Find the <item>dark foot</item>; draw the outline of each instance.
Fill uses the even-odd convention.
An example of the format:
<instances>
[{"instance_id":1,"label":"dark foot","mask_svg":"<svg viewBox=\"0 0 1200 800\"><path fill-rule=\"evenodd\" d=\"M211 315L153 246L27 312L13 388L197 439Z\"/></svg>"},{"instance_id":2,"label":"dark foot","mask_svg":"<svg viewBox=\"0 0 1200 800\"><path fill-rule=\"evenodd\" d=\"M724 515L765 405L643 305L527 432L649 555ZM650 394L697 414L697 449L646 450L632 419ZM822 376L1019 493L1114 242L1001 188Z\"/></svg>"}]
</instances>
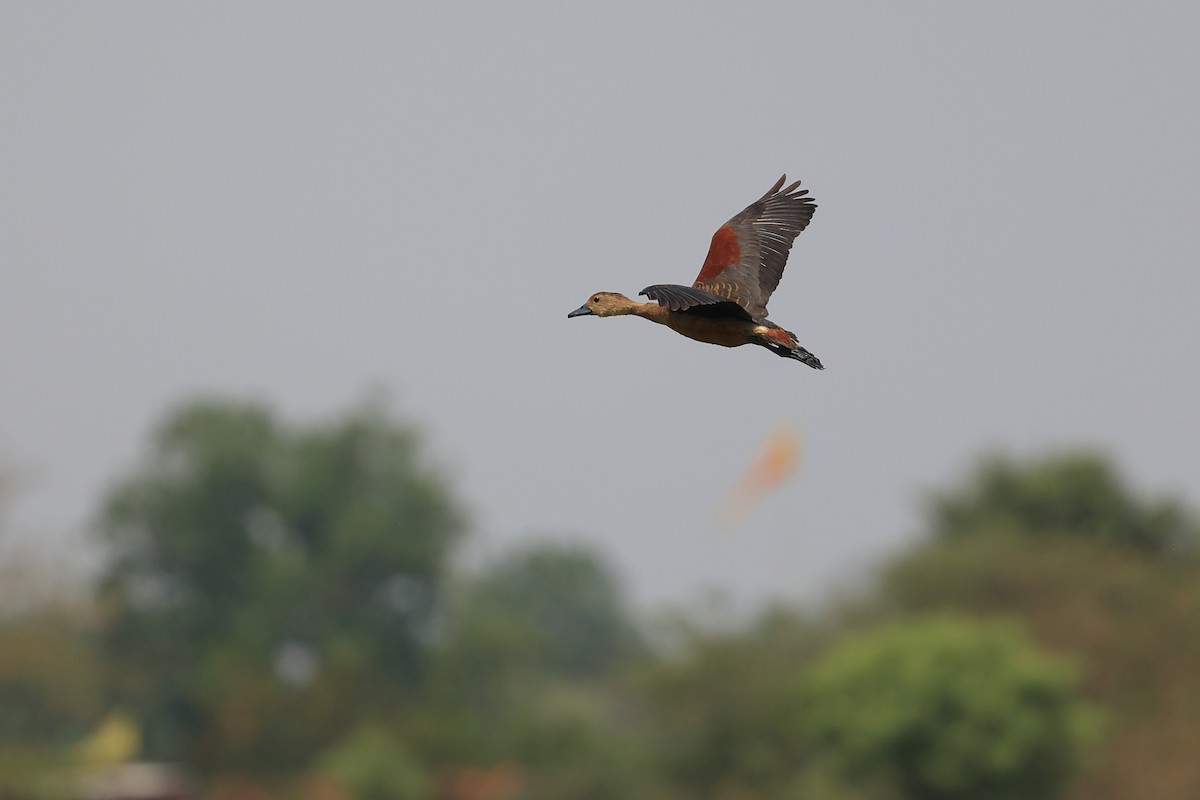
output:
<instances>
[{"instance_id":1,"label":"dark foot","mask_svg":"<svg viewBox=\"0 0 1200 800\"><path fill-rule=\"evenodd\" d=\"M819 370L823 370L824 368L820 360L813 354L802 347L796 346L794 349L787 349L781 348L775 352L784 357L800 361L813 368Z\"/></svg>"}]
</instances>

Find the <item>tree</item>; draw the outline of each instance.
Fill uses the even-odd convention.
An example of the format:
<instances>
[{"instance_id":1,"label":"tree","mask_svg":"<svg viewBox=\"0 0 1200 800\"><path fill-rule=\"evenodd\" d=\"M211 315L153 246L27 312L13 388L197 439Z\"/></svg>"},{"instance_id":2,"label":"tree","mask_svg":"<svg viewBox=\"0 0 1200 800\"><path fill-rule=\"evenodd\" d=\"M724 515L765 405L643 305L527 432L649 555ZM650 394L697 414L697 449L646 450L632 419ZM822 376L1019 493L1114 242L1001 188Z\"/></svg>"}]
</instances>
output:
<instances>
[{"instance_id":1,"label":"tree","mask_svg":"<svg viewBox=\"0 0 1200 800\"><path fill-rule=\"evenodd\" d=\"M393 734L378 728L364 728L355 731L351 736L320 759L322 768L347 789L354 800L423 800L430 796L432 781L401 741Z\"/></svg>"},{"instance_id":2,"label":"tree","mask_svg":"<svg viewBox=\"0 0 1200 800\"><path fill-rule=\"evenodd\" d=\"M148 754L156 757L182 759L204 770L233 767L280 770L303 765L362 721L393 714L421 683L426 635L440 594L447 555L462 531L462 512L441 478L424 463L415 429L389 419L377 405L364 405L331 424L306 427L287 426L262 406L217 401L193 403L170 415L156 433L145 460L109 493L97 527L110 556L99 590L102 625L118 701L132 705L144 722Z\"/></svg>"},{"instance_id":3,"label":"tree","mask_svg":"<svg viewBox=\"0 0 1200 800\"><path fill-rule=\"evenodd\" d=\"M21 544L5 517L9 486L8 474L0 469L0 796L34 796L46 784L46 774L61 773L71 766L73 743L82 738L103 715L101 677L97 668L95 642L88 625L88 609L78 585L65 575L82 582L62 559L54 559Z\"/></svg>"},{"instance_id":4,"label":"tree","mask_svg":"<svg viewBox=\"0 0 1200 800\"><path fill-rule=\"evenodd\" d=\"M653 743L653 754L671 798L766 800L792 797L814 752L804 726L807 704L801 690L804 669L820 651L826 635L809 620L796 612L773 608L749 625L731 630L715 630L685 624L677 650L663 653L645 668L639 680Z\"/></svg>"},{"instance_id":5,"label":"tree","mask_svg":"<svg viewBox=\"0 0 1200 800\"><path fill-rule=\"evenodd\" d=\"M1068 663L1039 651L1015 624L1003 622L979 623L952 617L936 617L899 623L850 635L822 658L807 680L807 725L814 737L847 776L868 780L882 777L894 781L904 797L926 800L1058 798L1087 730L1088 714L1076 696L1077 671Z\"/></svg>"},{"instance_id":6,"label":"tree","mask_svg":"<svg viewBox=\"0 0 1200 800\"><path fill-rule=\"evenodd\" d=\"M1030 537L1069 536L1106 544L1116 544L1154 553L1175 556L1194 555L1200 542L1200 528L1178 503L1162 500L1146 501L1136 497L1106 460L1093 453L1069 453L1026 464L996 457L984 461L966 485L933 496L931 504L931 531L935 538L944 539L1007 531Z\"/></svg>"},{"instance_id":7,"label":"tree","mask_svg":"<svg viewBox=\"0 0 1200 800\"><path fill-rule=\"evenodd\" d=\"M636 634L613 570L600 556L579 545L559 543L536 543L509 551L466 584L462 603L456 616L456 624L465 638L486 628L506 631L515 656L530 661L529 666L548 673L571 677L592 677L602 674L636 647Z\"/></svg>"},{"instance_id":8,"label":"tree","mask_svg":"<svg viewBox=\"0 0 1200 800\"><path fill-rule=\"evenodd\" d=\"M999 615L1020 616L1037 642L1074 658L1083 670L1084 690L1104 713L1103 737L1095 744L1094 767L1075 777L1069 795L1080 800L1117 800L1128 797L1189 798L1200 796L1200 762L1184 753L1200 752L1200 648L1196 631L1200 613L1200 564L1163 559L1122 547L1098 548L1092 541L1055 537L1032 547L1024 536L995 534L932 544L902 557L886 571L878 602L884 614L954 611L988 617Z\"/></svg>"},{"instance_id":9,"label":"tree","mask_svg":"<svg viewBox=\"0 0 1200 800\"><path fill-rule=\"evenodd\" d=\"M935 510L929 525L936 535L894 561L884 573L876 603L882 617L952 611L986 617L1019 616L1037 643L1074 658L1082 669L1083 689L1104 714L1103 737L1095 743L1091 768L1074 777L1067 793L1078 800L1118 800L1125 797L1188 798L1200 796L1200 763L1189 754L1200 751L1200 649L1196 623L1200 616L1200 567L1192 544L1197 515L1179 504L1146 500L1115 478L1115 470L1091 457L1073 456L981 468L972 482L942 494L950 507Z\"/></svg>"},{"instance_id":10,"label":"tree","mask_svg":"<svg viewBox=\"0 0 1200 800\"><path fill-rule=\"evenodd\" d=\"M621 717L622 709L613 674L641 650L615 574L605 560L583 545L542 541L518 546L458 582L455 602L449 604L445 629L435 650L431 680L420 715L408 723L425 758L450 770L498 769L519 764L523 782L537 796L592 798L634 798L642 764Z\"/></svg>"}]
</instances>

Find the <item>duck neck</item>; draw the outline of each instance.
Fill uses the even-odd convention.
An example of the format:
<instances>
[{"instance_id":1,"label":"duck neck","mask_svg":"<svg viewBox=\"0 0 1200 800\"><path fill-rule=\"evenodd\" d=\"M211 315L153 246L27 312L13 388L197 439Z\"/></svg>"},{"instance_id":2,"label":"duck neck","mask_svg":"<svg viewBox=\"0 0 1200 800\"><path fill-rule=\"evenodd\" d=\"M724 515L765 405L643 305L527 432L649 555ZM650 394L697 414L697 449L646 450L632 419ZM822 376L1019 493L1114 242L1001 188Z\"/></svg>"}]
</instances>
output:
<instances>
[{"instance_id":1,"label":"duck neck","mask_svg":"<svg viewBox=\"0 0 1200 800\"><path fill-rule=\"evenodd\" d=\"M670 313L667 309L655 302L649 302L645 303L634 303L629 313L649 320L661 324L666 324L668 314Z\"/></svg>"}]
</instances>

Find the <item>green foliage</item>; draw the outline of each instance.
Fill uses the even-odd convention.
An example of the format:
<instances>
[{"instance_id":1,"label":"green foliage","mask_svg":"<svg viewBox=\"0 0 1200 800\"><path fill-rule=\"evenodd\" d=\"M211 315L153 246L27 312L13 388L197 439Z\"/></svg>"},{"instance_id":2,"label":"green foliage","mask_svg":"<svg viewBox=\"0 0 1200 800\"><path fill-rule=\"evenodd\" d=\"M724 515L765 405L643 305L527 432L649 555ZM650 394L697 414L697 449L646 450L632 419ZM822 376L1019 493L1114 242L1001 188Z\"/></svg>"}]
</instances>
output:
<instances>
[{"instance_id":1,"label":"green foliage","mask_svg":"<svg viewBox=\"0 0 1200 800\"><path fill-rule=\"evenodd\" d=\"M513 729L511 759L525 766L528 772L531 796L585 800L633 800L644 795L649 762L645 755L645 743L632 726L627 709L622 709L623 699L619 694L595 686L543 687L534 701L526 704Z\"/></svg>"},{"instance_id":2,"label":"green foliage","mask_svg":"<svg viewBox=\"0 0 1200 800\"><path fill-rule=\"evenodd\" d=\"M510 551L470 581L457 616L461 643L466 647L477 643L486 647L490 630L506 640L510 658L526 660L531 668L568 677L596 677L636 649L636 636L623 602L619 585L611 567L594 553L578 545L539 543Z\"/></svg>"},{"instance_id":3,"label":"green foliage","mask_svg":"<svg viewBox=\"0 0 1200 800\"><path fill-rule=\"evenodd\" d=\"M1200 762L1176 757L1175 753L1200 751L1200 565L1133 553L1123 548L1099 548L1089 539L1056 538L1031 548L1028 539L1014 534L959 539L917 550L894 563L885 574L879 601L886 609L913 612L952 609L989 616L1003 614L1019 616L1037 640L1070 655L1085 666L1085 691L1102 709L1106 726L1091 768L1076 779L1072 797L1137 797L1188 798L1200 795Z\"/></svg>"},{"instance_id":4,"label":"green foliage","mask_svg":"<svg viewBox=\"0 0 1200 800\"><path fill-rule=\"evenodd\" d=\"M104 696L103 676L96 660L95 643L87 624L86 603L78 601L79 592L64 584L64 575L72 574L60 564L33 556L12 539L3 514L7 496L6 473L0 468L0 797L52 800L70 795L64 781L49 781L47 776L64 775L74 764L73 744L84 736L102 716Z\"/></svg>"},{"instance_id":5,"label":"green foliage","mask_svg":"<svg viewBox=\"0 0 1200 800\"><path fill-rule=\"evenodd\" d=\"M514 549L460 583L455 603L450 604L446 627L432 653L431 675L420 713L407 722L424 755L435 763L486 765L519 762L534 797L629 798L637 796L645 765L622 717L622 701L615 670L641 650L611 567L583 546L541 542Z\"/></svg>"},{"instance_id":6,"label":"green foliage","mask_svg":"<svg viewBox=\"0 0 1200 800\"><path fill-rule=\"evenodd\" d=\"M1146 501L1122 483L1108 464L1094 457L1074 455L1020 465L993 462L981 469L973 483L945 493L933 519L936 538L895 561L885 572L878 601L885 609L915 611L954 609L982 615L1018 615L1038 641L1077 658L1085 667L1087 693L1102 709L1106 725L1090 768L1074 779L1070 795L1081 800L1102 797L1192 798L1200 795L1200 761L1174 754L1200 751L1200 581L1195 514L1175 503Z\"/></svg>"},{"instance_id":7,"label":"green foliage","mask_svg":"<svg viewBox=\"0 0 1200 800\"><path fill-rule=\"evenodd\" d=\"M368 405L324 426L292 427L255 404L196 403L171 415L156 433L145 459L109 492L98 523L109 556L92 613L67 612L41 578L18 581L28 569L0 567L0 792L42 786L41 777L62 767L105 711L128 711L144 734L145 757L178 759L213 782L213 797L569 797L584 800L928 800L1034 798L1200 797L1200 713L1200 566L1196 518L1176 503L1144 500L1099 457L1078 454L1032 462L988 461L969 480L933 498L927 540L888 565L875 593L820 618L777 608L746 624L716 624L699 608L653 650L641 641L610 565L585 547L540 543L508 551L479 571L448 582L448 557L462 530L462 515L446 483L424 465L416 432ZM98 620L106 670L99 670L92 620Z\"/></svg>"},{"instance_id":8,"label":"green foliage","mask_svg":"<svg viewBox=\"0 0 1200 800\"><path fill-rule=\"evenodd\" d=\"M423 800L430 796L432 780L399 739L385 730L376 728L363 728L355 732L319 760L321 768L333 776L348 793L350 800Z\"/></svg>"},{"instance_id":9,"label":"green foliage","mask_svg":"<svg viewBox=\"0 0 1200 800\"><path fill-rule=\"evenodd\" d=\"M91 643L78 623L61 612L46 609L17 618L0 620L0 744L28 746L54 746L84 734L100 715L102 692L99 673L92 659Z\"/></svg>"},{"instance_id":10,"label":"green foliage","mask_svg":"<svg viewBox=\"0 0 1200 800\"><path fill-rule=\"evenodd\" d=\"M817 664L807 682L808 708L806 726L847 775L894 778L904 797L937 799L968 798L1056 798L1069 775L1088 720L1087 714L1075 695L1077 676L1071 665L1036 649L1015 624L979 623L947 616L901 623L852 635L838 645Z\"/></svg>"},{"instance_id":11,"label":"green foliage","mask_svg":"<svg viewBox=\"0 0 1200 800\"><path fill-rule=\"evenodd\" d=\"M462 530L461 513L440 478L422 465L416 434L369 405L328 426L290 428L258 406L213 402L193 404L170 416L155 437L146 461L109 494L99 525L112 557L99 589L103 628L119 697L139 710L151 756L184 759L205 769L216 767L281 769L302 764L358 724L393 711L420 685L425 637L439 595L447 554Z\"/></svg>"},{"instance_id":12,"label":"green foliage","mask_svg":"<svg viewBox=\"0 0 1200 800\"><path fill-rule=\"evenodd\" d=\"M639 680L652 721L654 755L674 798L781 798L800 779L812 750L803 723L807 713L801 689L803 669L819 650L823 637L804 616L774 608L747 628L715 633L698 627L684 632L685 640L680 651L646 666Z\"/></svg>"},{"instance_id":13,"label":"green foliage","mask_svg":"<svg viewBox=\"0 0 1200 800\"><path fill-rule=\"evenodd\" d=\"M47 776L62 775L74 765L71 745L85 734L101 715L103 688L92 644L79 622L59 609L44 608L0 620L0 797L58 800L69 795L64 789L47 783Z\"/></svg>"},{"instance_id":14,"label":"green foliage","mask_svg":"<svg viewBox=\"0 0 1200 800\"><path fill-rule=\"evenodd\" d=\"M985 460L967 485L934 496L931 506L931 528L935 537L944 539L1000 532L1013 532L1033 537L1062 535L1086 539L1105 545L1127 546L1149 552L1176 555L1194 555L1200 542L1200 526L1178 504L1168 501L1142 501L1125 485L1108 462L1096 455L1077 453L1048 458L1038 462L1020 463L998 458Z\"/></svg>"}]
</instances>

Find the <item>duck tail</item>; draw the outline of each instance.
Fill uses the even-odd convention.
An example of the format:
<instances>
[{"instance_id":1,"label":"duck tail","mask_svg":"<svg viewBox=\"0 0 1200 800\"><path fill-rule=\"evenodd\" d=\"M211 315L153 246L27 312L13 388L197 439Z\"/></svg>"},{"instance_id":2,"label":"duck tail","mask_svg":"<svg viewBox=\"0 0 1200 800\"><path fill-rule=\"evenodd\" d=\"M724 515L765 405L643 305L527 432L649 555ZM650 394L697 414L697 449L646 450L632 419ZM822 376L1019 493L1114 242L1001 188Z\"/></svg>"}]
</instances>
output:
<instances>
[{"instance_id":1,"label":"duck tail","mask_svg":"<svg viewBox=\"0 0 1200 800\"><path fill-rule=\"evenodd\" d=\"M755 341L782 357L798 360L814 369L823 370L824 368L820 360L812 353L798 344L795 334L782 328L773 327L761 333L761 338Z\"/></svg>"},{"instance_id":2,"label":"duck tail","mask_svg":"<svg viewBox=\"0 0 1200 800\"><path fill-rule=\"evenodd\" d=\"M777 351L780 356L797 360L817 370L823 370L824 368L819 358L809 351L798 345L794 345L790 350L783 350Z\"/></svg>"}]
</instances>

